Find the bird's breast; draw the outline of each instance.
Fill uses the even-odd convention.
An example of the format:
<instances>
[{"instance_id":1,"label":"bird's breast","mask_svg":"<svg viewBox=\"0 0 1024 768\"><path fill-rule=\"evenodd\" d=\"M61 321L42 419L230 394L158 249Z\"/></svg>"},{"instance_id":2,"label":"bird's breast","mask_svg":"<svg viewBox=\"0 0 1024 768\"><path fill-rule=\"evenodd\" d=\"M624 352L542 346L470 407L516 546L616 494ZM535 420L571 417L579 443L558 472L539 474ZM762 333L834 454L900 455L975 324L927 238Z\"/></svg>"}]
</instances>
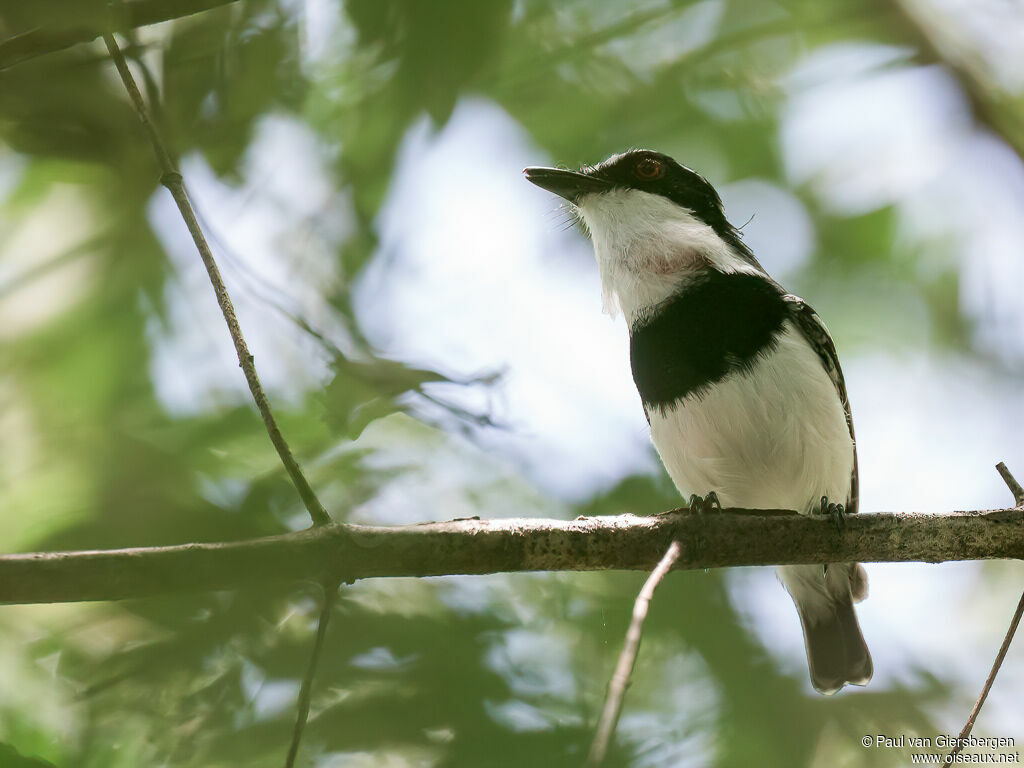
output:
<instances>
[{"instance_id":1,"label":"bird's breast","mask_svg":"<svg viewBox=\"0 0 1024 768\"><path fill-rule=\"evenodd\" d=\"M810 510L822 494L844 503L849 495L853 462L853 446L841 401L819 358L790 320L785 319L770 344L740 367L733 367L711 385L692 390L677 399L645 406L650 422L652 440L670 475L682 494L717 492L724 506Z\"/></svg>"},{"instance_id":2,"label":"bird's breast","mask_svg":"<svg viewBox=\"0 0 1024 768\"><path fill-rule=\"evenodd\" d=\"M702 394L728 376L747 371L761 358L775 348L789 311L778 286L757 275L708 270L682 286L674 295L638 314L631 327L630 352L633 377L647 411L662 410L688 397Z\"/></svg>"}]
</instances>

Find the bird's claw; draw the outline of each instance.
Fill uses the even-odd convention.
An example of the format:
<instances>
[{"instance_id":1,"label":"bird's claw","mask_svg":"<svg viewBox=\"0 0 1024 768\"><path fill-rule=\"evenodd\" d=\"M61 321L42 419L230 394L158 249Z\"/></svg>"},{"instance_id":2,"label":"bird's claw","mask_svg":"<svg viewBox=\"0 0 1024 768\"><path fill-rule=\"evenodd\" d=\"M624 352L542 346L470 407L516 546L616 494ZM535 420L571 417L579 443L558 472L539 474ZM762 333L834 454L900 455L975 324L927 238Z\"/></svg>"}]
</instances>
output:
<instances>
[{"instance_id":1,"label":"bird's claw","mask_svg":"<svg viewBox=\"0 0 1024 768\"><path fill-rule=\"evenodd\" d=\"M689 512L697 514L704 514L709 513L715 510L721 511L722 506L716 492L712 491L703 497L696 494L691 494L688 501L689 507Z\"/></svg>"},{"instance_id":2,"label":"bird's claw","mask_svg":"<svg viewBox=\"0 0 1024 768\"><path fill-rule=\"evenodd\" d=\"M843 504L835 503L830 502L827 496L823 495L820 500L820 505L818 511L818 515L826 515L830 517L837 530L841 531L845 528L847 515Z\"/></svg>"}]
</instances>

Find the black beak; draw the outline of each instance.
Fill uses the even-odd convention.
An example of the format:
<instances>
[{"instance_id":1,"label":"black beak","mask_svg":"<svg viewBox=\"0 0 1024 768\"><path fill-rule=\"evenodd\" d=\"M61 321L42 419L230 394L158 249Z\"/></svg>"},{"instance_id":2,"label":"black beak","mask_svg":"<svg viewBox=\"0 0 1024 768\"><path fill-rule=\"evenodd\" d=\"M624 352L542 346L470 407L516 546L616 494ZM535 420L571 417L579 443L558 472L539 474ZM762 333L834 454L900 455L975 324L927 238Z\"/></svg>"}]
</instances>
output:
<instances>
[{"instance_id":1,"label":"black beak","mask_svg":"<svg viewBox=\"0 0 1024 768\"><path fill-rule=\"evenodd\" d=\"M576 203L585 195L609 190L613 184L605 180L574 171L543 167L528 167L523 171L528 181L571 202Z\"/></svg>"}]
</instances>

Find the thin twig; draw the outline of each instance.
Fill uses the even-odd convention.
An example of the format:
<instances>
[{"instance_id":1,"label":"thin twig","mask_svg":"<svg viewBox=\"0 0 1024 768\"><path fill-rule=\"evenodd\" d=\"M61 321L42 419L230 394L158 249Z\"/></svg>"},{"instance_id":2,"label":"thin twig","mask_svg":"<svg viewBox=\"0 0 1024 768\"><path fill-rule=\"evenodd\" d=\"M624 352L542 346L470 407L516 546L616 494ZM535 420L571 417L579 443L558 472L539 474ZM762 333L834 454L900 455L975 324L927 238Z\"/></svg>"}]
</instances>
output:
<instances>
[{"instance_id":1,"label":"thin twig","mask_svg":"<svg viewBox=\"0 0 1024 768\"><path fill-rule=\"evenodd\" d=\"M321 609L318 619L317 633L307 669L300 688L297 705L297 713L291 741L284 768L292 768L294 764L308 718L311 702L313 685L319 661L325 641L329 620L341 582L335 578L325 581Z\"/></svg>"},{"instance_id":2,"label":"thin twig","mask_svg":"<svg viewBox=\"0 0 1024 768\"><path fill-rule=\"evenodd\" d=\"M602 764L620 716L624 697L636 660L642 635L643 624L655 589L671 568L680 555L681 549L679 541L673 541L662 558L646 580L634 604L632 619L614 672L610 681L604 705L587 759L587 768L596 768Z\"/></svg>"},{"instance_id":3,"label":"thin twig","mask_svg":"<svg viewBox=\"0 0 1024 768\"><path fill-rule=\"evenodd\" d=\"M123 56L111 33L105 31L103 38L156 155L162 171L161 182L170 192L176 203L204 263L237 353L238 360L271 440L309 513L315 526L323 526L333 521L312 489L279 429L256 371L253 358L248 349L227 289L185 190L182 176L175 166L148 115L142 96ZM324 585L323 603L318 620L318 628L306 674L301 685L297 705L297 715L285 768L293 766L308 717L312 689L336 593L341 582L332 576Z\"/></svg>"},{"instance_id":4,"label":"thin twig","mask_svg":"<svg viewBox=\"0 0 1024 768\"><path fill-rule=\"evenodd\" d=\"M1004 462L999 462L995 467L1011 492L1014 498L1015 506L1020 507L1024 506L1024 489L1006 466Z\"/></svg>"},{"instance_id":5,"label":"thin twig","mask_svg":"<svg viewBox=\"0 0 1024 768\"><path fill-rule=\"evenodd\" d=\"M331 518L312 489L279 429L255 369L253 356L249 352L227 289L185 190L182 176L175 166L148 115L144 101L122 53L111 33L105 31L103 38L156 155L162 171L161 182L170 192L187 226L206 268L237 353L238 360L271 440L315 525L323 525L331 522Z\"/></svg>"},{"instance_id":6,"label":"thin twig","mask_svg":"<svg viewBox=\"0 0 1024 768\"><path fill-rule=\"evenodd\" d=\"M945 763L951 765L956 755L963 751L964 741L970 734L977 718L1002 664L1024 612L1024 594L1023 592L1016 609L980 695L971 711L954 748L949 754ZM1024 490L1007 467L1004 462L999 462L995 467L1013 495L1017 507L1024 506Z\"/></svg>"},{"instance_id":7,"label":"thin twig","mask_svg":"<svg viewBox=\"0 0 1024 768\"><path fill-rule=\"evenodd\" d=\"M959 735L958 743L946 759L946 765L952 765L956 755L964 749L964 742L970 734L980 711L994 682L996 676L1002 664L1024 612L1024 594L1022 594L1008 629L993 664L980 695L971 711L967 720Z\"/></svg>"}]
</instances>

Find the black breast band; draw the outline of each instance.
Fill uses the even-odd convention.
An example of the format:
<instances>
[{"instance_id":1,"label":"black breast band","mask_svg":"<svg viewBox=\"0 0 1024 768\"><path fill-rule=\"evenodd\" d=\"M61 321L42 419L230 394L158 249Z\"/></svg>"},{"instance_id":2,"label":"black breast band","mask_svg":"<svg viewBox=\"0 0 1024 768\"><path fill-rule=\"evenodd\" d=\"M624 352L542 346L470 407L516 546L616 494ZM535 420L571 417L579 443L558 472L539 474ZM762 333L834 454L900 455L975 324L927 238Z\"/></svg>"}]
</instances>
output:
<instances>
[{"instance_id":1,"label":"black breast band","mask_svg":"<svg viewBox=\"0 0 1024 768\"><path fill-rule=\"evenodd\" d=\"M662 410L690 395L699 396L712 384L734 373L748 371L760 356L774 348L789 311L777 286L755 275L740 273L727 274L710 270L694 282L686 284L675 294L639 317L631 327L630 355L633 377L646 410Z\"/></svg>"}]
</instances>

